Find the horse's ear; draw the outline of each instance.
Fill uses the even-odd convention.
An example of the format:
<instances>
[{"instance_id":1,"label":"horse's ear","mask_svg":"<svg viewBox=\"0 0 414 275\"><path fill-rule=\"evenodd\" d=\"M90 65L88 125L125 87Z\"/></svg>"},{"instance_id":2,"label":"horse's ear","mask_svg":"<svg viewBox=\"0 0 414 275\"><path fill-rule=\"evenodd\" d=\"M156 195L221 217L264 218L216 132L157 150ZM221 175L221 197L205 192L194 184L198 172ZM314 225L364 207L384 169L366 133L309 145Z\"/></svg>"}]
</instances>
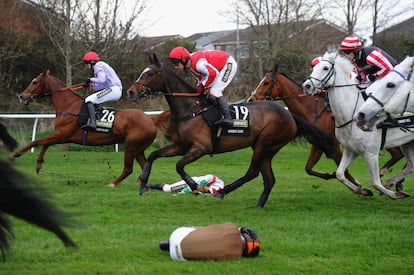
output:
<instances>
[{"instance_id":1,"label":"horse's ear","mask_svg":"<svg viewBox=\"0 0 414 275\"><path fill-rule=\"evenodd\" d=\"M276 62L272 70L272 74L275 75L278 71L278 65Z\"/></svg>"},{"instance_id":2,"label":"horse's ear","mask_svg":"<svg viewBox=\"0 0 414 275\"><path fill-rule=\"evenodd\" d=\"M150 54L149 57L150 64L155 65L159 67L160 67L161 64L157 57L155 53L153 53L152 56Z\"/></svg>"},{"instance_id":3,"label":"horse's ear","mask_svg":"<svg viewBox=\"0 0 414 275\"><path fill-rule=\"evenodd\" d=\"M43 73L41 73L45 76L49 75L49 70L48 69L44 69Z\"/></svg>"},{"instance_id":4,"label":"horse's ear","mask_svg":"<svg viewBox=\"0 0 414 275\"><path fill-rule=\"evenodd\" d=\"M150 64L154 64L154 60L155 54L148 54L148 56Z\"/></svg>"}]
</instances>

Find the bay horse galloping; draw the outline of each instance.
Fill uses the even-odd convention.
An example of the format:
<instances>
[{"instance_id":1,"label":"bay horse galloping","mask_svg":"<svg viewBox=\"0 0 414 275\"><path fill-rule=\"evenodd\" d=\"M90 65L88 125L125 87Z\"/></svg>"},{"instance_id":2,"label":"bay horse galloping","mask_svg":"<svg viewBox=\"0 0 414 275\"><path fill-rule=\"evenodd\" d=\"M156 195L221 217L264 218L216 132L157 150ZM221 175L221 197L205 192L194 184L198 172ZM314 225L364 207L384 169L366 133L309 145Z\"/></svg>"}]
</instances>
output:
<instances>
[{"instance_id":1,"label":"bay horse galloping","mask_svg":"<svg viewBox=\"0 0 414 275\"><path fill-rule=\"evenodd\" d=\"M0 160L0 175L1 179L0 184L0 250L5 260L5 254L10 248L9 238L13 238L12 224L6 215L12 215L51 232L55 234L63 243L67 247L76 247L76 243L70 239L61 227L68 224L67 215L49 203L39 191L37 187L32 186L32 180L20 172L15 170L6 162ZM0 138L4 143L7 149L11 151L17 146L17 142L8 132L6 127L0 123Z\"/></svg>"},{"instance_id":2,"label":"bay horse galloping","mask_svg":"<svg viewBox=\"0 0 414 275\"><path fill-rule=\"evenodd\" d=\"M144 152L147 147L151 145L156 135L156 128L152 119L142 111L137 109L123 110L118 110L105 113L105 117L107 123L114 126L107 132L89 131L82 130L78 121L79 118L88 116L85 109L83 112L84 101L83 97L73 92L70 87L66 87L60 80L49 74L49 70L46 70L33 80L28 86L18 97L20 101L26 104L37 98L45 96L50 96L56 112L55 128L55 132L32 142L19 151L10 156L9 159L13 160L27 152L30 148L42 145L42 149L37 160L37 172L39 172L44 161L44 155L48 147L55 144L72 143L94 146L107 145L121 143L125 143L124 154L124 167L120 176L116 178L113 183L107 185L111 187L115 187L123 180L133 172L133 162L134 158L142 168L146 160Z\"/></svg>"},{"instance_id":3,"label":"bay horse galloping","mask_svg":"<svg viewBox=\"0 0 414 275\"><path fill-rule=\"evenodd\" d=\"M340 148L340 144L336 138L335 133L335 122L331 111L327 109L326 101L320 96L311 96L303 93L302 87L293 80L283 73L279 72L278 66L276 63L272 70L266 73L264 77L248 99L248 101L265 100L283 100L285 104L291 112L305 119L330 135L336 144L338 152L341 152L335 160L336 165L339 165L342 155ZM305 169L308 174L325 179L331 179L336 178L335 173L322 173L312 169L320 159L323 152L316 147L312 146ZM391 158L388 162L384 164L380 171L381 176L391 169L393 165L404 157L398 146L394 148L388 148L387 151L391 154ZM348 179L355 184L357 184L354 178L349 173L347 169L345 174Z\"/></svg>"},{"instance_id":4,"label":"bay horse galloping","mask_svg":"<svg viewBox=\"0 0 414 275\"><path fill-rule=\"evenodd\" d=\"M27 177L20 172L14 170L8 162L0 161L0 175L2 179L0 182L0 249L4 260L5 253L10 249L9 239L13 238L12 225L6 214L10 215L49 231L57 236L66 247L77 247L76 243L68 236L62 228L62 226L71 225L66 214L58 209L44 198L44 194L32 183L33 180Z\"/></svg>"},{"instance_id":5,"label":"bay horse galloping","mask_svg":"<svg viewBox=\"0 0 414 275\"><path fill-rule=\"evenodd\" d=\"M0 124L0 139L1 139L3 143L9 151L12 151L17 148L18 144L18 143L9 133L6 127L6 126L1 123Z\"/></svg>"},{"instance_id":6,"label":"bay horse galloping","mask_svg":"<svg viewBox=\"0 0 414 275\"><path fill-rule=\"evenodd\" d=\"M170 69L160 63L155 54L150 59L150 65L143 71L138 79L128 90L128 95L135 94L142 96L149 93L163 92L170 108L171 114L170 136L172 144L155 151L149 155L140 179L141 183L140 194L145 194L148 190L147 184L151 169L154 160L160 157L183 156L176 164L176 171L192 190L197 190L197 185L185 171L185 166L207 154L216 154L233 151L250 146L253 150L253 155L248 170L245 175L228 185L223 189L214 194L214 198L222 198L227 194L251 180L255 178L261 173L263 178L264 189L255 206L260 207L264 206L275 183L271 162L280 149L298 136L306 136L328 154L335 155L336 151L332 149L332 141L328 136L306 121L293 115L283 108L269 102L257 102L230 106L237 114L236 118L249 117L248 124L248 133L240 135L217 135L221 131L230 133L230 129L214 126L214 120L210 121L207 117L212 116L218 120L219 116L217 109L208 101L213 99L204 94L199 95L194 88L182 79Z\"/></svg>"}]
</instances>

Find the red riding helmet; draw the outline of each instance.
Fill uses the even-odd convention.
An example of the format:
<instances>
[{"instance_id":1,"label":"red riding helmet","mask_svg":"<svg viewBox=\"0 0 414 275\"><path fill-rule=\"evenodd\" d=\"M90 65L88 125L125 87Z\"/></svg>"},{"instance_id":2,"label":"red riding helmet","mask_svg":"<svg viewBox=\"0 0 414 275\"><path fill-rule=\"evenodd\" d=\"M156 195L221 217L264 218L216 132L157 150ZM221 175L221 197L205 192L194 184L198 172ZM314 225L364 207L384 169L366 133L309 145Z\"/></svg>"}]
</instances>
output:
<instances>
[{"instance_id":1,"label":"red riding helmet","mask_svg":"<svg viewBox=\"0 0 414 275\"><path fill-rule=\"evenodd\" d=\"M186 48L179 46L180 47L176 47L170 51L168 58L170 59L174 59L183 60L188 59L190 58L190 54L188 50Z\"/></svg>"},{"instance_id":2,"label":"red riding helmet","mask_svg":"<svg viewBox=\"0 0 414 275\"><path fill-rule=\"evenodd\" d=\"M354 50L358 50L362 48L362 43L360 39L356 36L355 35L351 35L346 37L345 37L341 44L339 48L339 50L346 51Z\"/></svg>"},{"instance_id":3,"label":"red riding helmet","mask_svg":"<svg viewBox=\"0 0 414 275\"><path fill-rule=\"evenodd\" d=\"M313 67L319 63L322 59L322 57L320 56L318 57L316 57L311 61L310 66Z\"/></svg>"},{"instance_id":4,"label":"red riding helmet","mask_svg":"<svg viewBox=\"0 0 414 275\"><path fill-rule=\"evenodd\" d=\"M88 62L94 61L96 62L101 60L99 56L96 52L90 51L91 52L87 52L83 57L82 60Z\"/></svg>"},{"instance_id":5,"label":"red riding helmet","mask_svg":"<svg viewBox=\"0 0 414 275\"><path fill-rule=\"evenodd\" d=\"M245 242L244 247L243 245L242 256L245 257L254 258L258 256L260 251L261 242L259 238L254 231L246 227L243 227L239 228L240 233L243 238Z\"/></svg>"}]
</instances>

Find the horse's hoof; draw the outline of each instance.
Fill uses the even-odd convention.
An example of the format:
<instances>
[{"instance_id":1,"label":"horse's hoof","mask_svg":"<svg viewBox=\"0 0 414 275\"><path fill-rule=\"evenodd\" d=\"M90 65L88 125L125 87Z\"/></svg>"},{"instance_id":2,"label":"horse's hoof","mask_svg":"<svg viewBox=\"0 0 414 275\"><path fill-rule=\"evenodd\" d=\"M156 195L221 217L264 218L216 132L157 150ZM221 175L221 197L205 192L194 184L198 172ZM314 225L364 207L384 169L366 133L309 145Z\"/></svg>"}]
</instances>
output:
<instances>
[{"instance_id":1,"label":"horse's hoof","mask_svg":"<svg viewBox=\"0 0 414 275\"><path fill-rule=\"evenodd\" d=\"M359 195L366 196L373 196L373 192L371 190L364 188L360 188L358 192Z\"/></svg>"},{"instance_id":2,"label":"horse's hoof","mask_svg":"<svg viewBox=\"0 0 414 275\"><path fill-rule=\"evenodd\" d=\"M149 189L147 185L142 186L141 184L140 192L140 196L144 195L145 193L149 192Z\"/></svg>"},{"instance_id":3,"label":"horse's hoof","mask_svg":"<svg viewBox=\"0 0 414 275\"><path fill-rule=\"evenodd\" d=\"M110 183L105 186L107 187L114 188L117 186L112 183Z\"/></svg>"},{"instance_id":4,"label":"horse's hoof","mask_svg":"<svg viewBox=\"0 0 414 275\"><path fill-rule=\"evenodd\" d=\"M219 199L223 199L224 198L224 194L223 194L219 192L215 192L217 193L213 194L213 198Z\"/></svg>"},{"instance_id":5,"label":"horse's hoof","mask_svg":"<svg viewBox=\"0 0 414 275\"><path fill-rule=\"evenodd\" d=\"M407 193L403 191L400 191L395 193L397 197L396 199L399 199L406 198L410 197L409 193Z\"/></svg>"},{"instance_id":6,"label":"horse's hoof","mask_svg":"<svg viewBox=\"0 0 414 275\"><path fill-rule=\"evenodd\" d=\"M396 191L399 192L403 192L404 189L403 180L399 182L396 184Z\"/></svg>"},{"instance_id":7,"label":"horse's hoof","mask_svg":"<svg viewBox=\"0 0 414 275\"><path fill-rule=\"evenodd\" d=\"M8 161L12 162L16 159L12 156L9 156L7 159Z\"/></svg>"}]
</instances>

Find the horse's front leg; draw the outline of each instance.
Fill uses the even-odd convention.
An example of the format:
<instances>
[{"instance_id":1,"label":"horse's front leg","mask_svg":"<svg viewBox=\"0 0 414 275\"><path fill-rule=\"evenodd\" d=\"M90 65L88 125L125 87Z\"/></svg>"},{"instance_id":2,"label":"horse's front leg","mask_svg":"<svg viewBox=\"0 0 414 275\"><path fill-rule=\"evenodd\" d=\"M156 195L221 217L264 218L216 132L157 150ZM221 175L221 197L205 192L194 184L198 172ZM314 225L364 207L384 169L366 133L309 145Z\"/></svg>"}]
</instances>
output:
<instances>
[{"instance_id":1,"label":"horse's front leg","mask_svg":"<svg viewBox=\"0 0 414 275\"><path fill-rule=\"evenodd\" d=\"M139 177L140 183L140 195L142 195L149 191L149 189L147 185L149 176L151 171L153 162L158 158L163 157L171 157L179 155L182 155L183 153L182 149L174 143L167 146L152 152L148 157L146 161L142 170L141 176Z\"/></svg>"},{"instance_id":2,"label":"horse's front leg","mask_svg":"<svg viewBox=\"0 0 414 275\"><path fill-rule=\"evenodd\" d=\"M206 154L206 150L204 150L204 147L197 145L193 145L185 154L176 164L176 171L189 186L193 191L197 190L197 184L184 170L185 165L186 165L195 161Z\"/></svg>"},{"instance_id":3,"label":"horse's front leg","mask_svg":"<svg viewBox=\"0 0 414 275\"><path fill-rule=\"evenodd\" d=\"M340 163L337 169L336 174L337 179L343 183L346 186L353 192L360 195L367 196L372 196L373 194L371 190L363 188L357 181L355 178L355 183L349 181L345 174L348 168L353 162L356 158L357 154L354 153L346 149L345 149Z\"/></svg>"},{"instance_id":4,"label":"horse's front leg","mask_svg":"<svg viewBox=\"0 0 414 275\"><path fill-rule=\"evenodd\" d=\"M37 160L36 173L39 173L42 168L42 164L44 163L44 156L49 146L50 145L43 145L40 153Z\"/></svg>"},{"instance_id":5,"label":"horse's front leg","mask_svg":"<svg viewBox=\"0 0 414 275\"><path fill-rule=\"evenodd\" d=\"M56 144L65 143L65 137L60 134L56 132L42 138L33 141L26 146L22 149L8 157L9 160L13 161L24 154L33 147L36 147L42 145L46 145L47 147L51 145Z\"/></svg>"},{"instance_id":6,"label":"horse's front leg","mask_svg":"<svg viewBox=\"0 0 414 275\"><path fill-rule=\"evenodd\" d=\"M379 172L378 157L378 153L374 154L375 153L368 153L364 155L364 157L367 165L371 180L372 185L379 191L384 194L393 199L397 199L404 198L410 196L406 193L401 191L402 192L396 192L389 190L382 185L380 176Z\"/></svg>"}]
</instances>

